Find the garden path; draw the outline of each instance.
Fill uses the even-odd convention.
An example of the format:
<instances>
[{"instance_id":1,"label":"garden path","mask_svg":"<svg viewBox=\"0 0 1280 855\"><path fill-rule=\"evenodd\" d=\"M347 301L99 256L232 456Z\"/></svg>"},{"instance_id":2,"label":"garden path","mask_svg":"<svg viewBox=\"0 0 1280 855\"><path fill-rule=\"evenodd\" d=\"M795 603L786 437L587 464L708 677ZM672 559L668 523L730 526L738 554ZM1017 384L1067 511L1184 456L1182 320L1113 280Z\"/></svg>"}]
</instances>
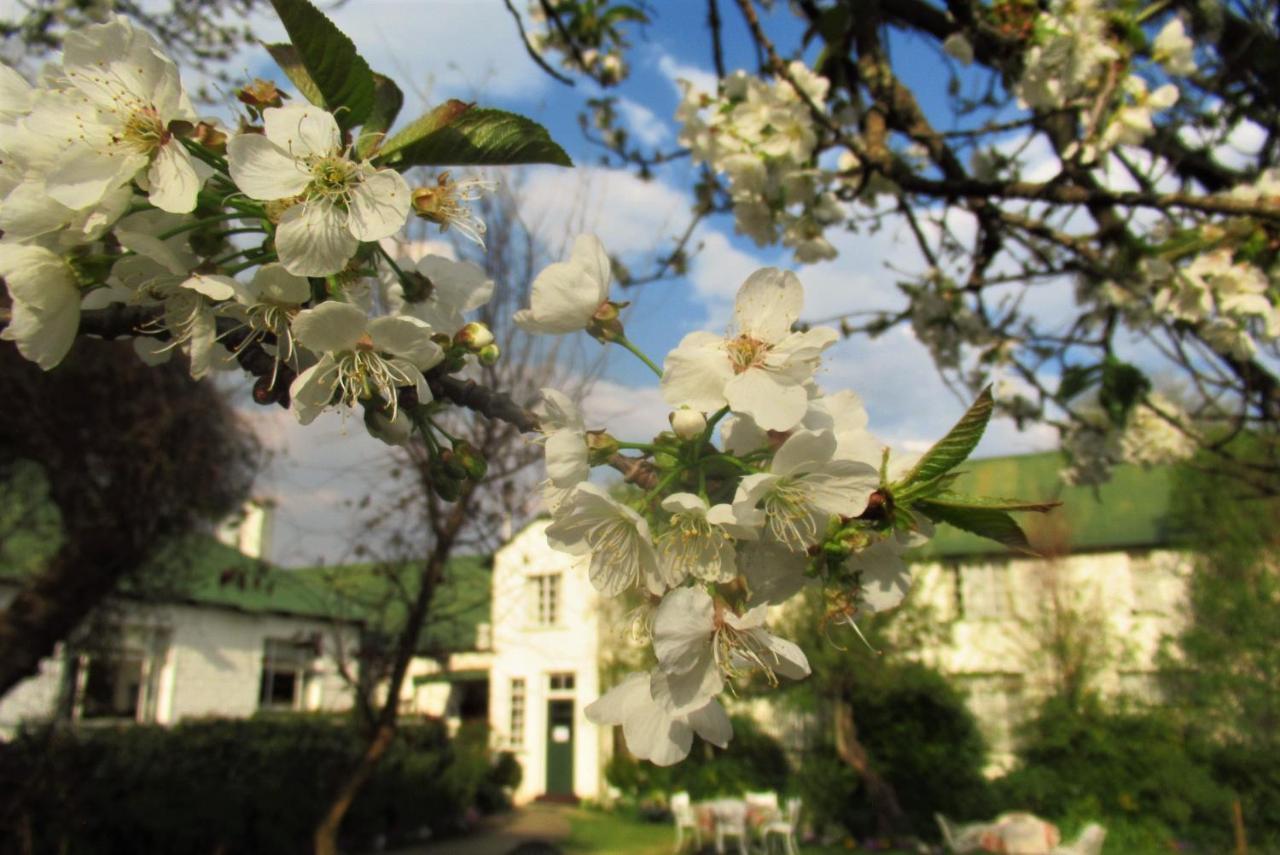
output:
<instances>
[{"instance_id":1,"label":"garden path","mask_svg":"<svg viewBox=\"0 0 1280 855\"><path fill-rule=\"evenodd\" d=\"M534 803L486 822L469 835L438 841L430 841L407 848L395 850L394 855L508 855L522 845L539 843L554 847L566 840L570 836L569 808L561 805ZM541 854L542 850L529 848L528 855ZM547 852L558 851L547 848Z\"/></svg>"}]
</instances>

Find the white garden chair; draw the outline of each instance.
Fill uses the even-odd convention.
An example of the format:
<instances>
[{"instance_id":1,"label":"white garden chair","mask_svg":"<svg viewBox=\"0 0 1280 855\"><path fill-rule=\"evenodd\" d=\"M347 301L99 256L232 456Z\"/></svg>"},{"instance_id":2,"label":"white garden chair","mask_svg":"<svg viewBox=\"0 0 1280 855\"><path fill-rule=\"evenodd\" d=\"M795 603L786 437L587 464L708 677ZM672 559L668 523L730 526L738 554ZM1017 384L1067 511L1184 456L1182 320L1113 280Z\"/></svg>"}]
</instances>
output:
<instances>
[{"instance_id":1,"label":"white garden chair","mask_svg":"<svg viewBox=\"0 0 1280 855\"><path fill-rule=\"evenodd\" d=\"M778 793L771 791L761 791L744 793L744 798L747 808L747 821L748 827L754 838L763 842L764 829L766 825L780 817Z\"/></svg>"},{"instance_id":2,"label":"white garden chair","mask_svg":"<svg viewBox=\"0 0 1280 855\"><path fill-rule=\"evenodd\" d=\"M981 847L981 838L991 825L987 823L971 823L962 825L954 824L943 815L935 812L935 819L942 834L944 844L950 853L968 853L980 851Z\"/></svg>"},{"instance_id":3,"label":"white garden chair","mask_svg":"<svg viewBox=\"0 0 1280 855\"><path fill-rule=\"evenodd\" d=\"M766 853L770 851L770 838L775 835L782 838L787 855L798 855L797 832L799 828L802 805L801 798L793 797L786 801L786 813L765 825L763 831L763 840Z\"/></svg>"},{"instance_id":4,"label":"white garden chair","mask_svg":"<svg viewBox=\"0 0 1280 855\"><path fill-rule=\"evenodd\" d=\"M690 831L695 844L695 851L700 850L702 845L701 832L697 817L693 809L690 795L687 791L673 794L670 800L670 806L676 827L675 851L680 853L684 844L684 836L686 828Z\"/></svg>"},{"instance_id":5,"label":"white garden chair","mask_svg":"<svg viewBox=\"0 0 1280 855\"><path fill-rule=\"evenodd\" d=\"M747 806L745 801L737 799L722 799L714 803L715 829L715 844L717 855L722 855L725 851L725 840L730 837L735 838L739 855L749 855L749 845L747 821Z\"/></svg>"}]
</instances>

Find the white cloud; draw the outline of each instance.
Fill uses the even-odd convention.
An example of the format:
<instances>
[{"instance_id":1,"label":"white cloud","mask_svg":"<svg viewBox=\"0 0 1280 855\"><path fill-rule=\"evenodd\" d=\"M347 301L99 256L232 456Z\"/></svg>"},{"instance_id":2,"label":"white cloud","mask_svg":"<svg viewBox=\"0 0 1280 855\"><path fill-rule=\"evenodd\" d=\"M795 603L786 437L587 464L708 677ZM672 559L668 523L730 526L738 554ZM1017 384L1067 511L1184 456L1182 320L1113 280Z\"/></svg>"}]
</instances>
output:
<instances>
[{"instance_id":1,"label":"white cloud","mask_svg":"<svg viewBox=\"0 0 1280 855\"><path fill-rule=\"evenodd\" d=\"M349 36L373 69L393 77L406 94L406 119L412 119L414 106L438 102L449 97L463 98L532 97L546 90L549 78L529 58L520 42L516 25L501 0L433 0L427 9L421 0L366 0L326 10L335 23ZM256 35L264 41L284 41L284 31L275 16L265 15L251 22Z\"/></svg>"},{"instance_id":2,"label":"white cloud","mask_svg":"<svg viewBox=\"0 0 1280 855\"><path fill-rule=\"evenodd\" d=\"M593 384L581 405L589 428L605 428L616 438L626 441L647 441L669 427L667 417L670 409L665 402L657 385L634 387L600 379Z\"/></svg>"},{"instance_id":3,"label":"white cloud","mask_svg":"<svg viewBox=\"0 0 1280 855\"><path fill-rule=\"evenodd\" d=\"M660 50L657 54L656 66L660 73L670 81L677 94L681 94L678 84L679 79L687 81L696 89L713 96L717 91L718 86L716 75L712 72L691 64L683 63L670 54Z\"/></svg>"},{"instance_id":4,"label":"white cloud","mask_svg":"<svg viewBox=\"0 0 1280 855\"><path fill-rule=\"evenodd\" d=\"M690 200L685 193L657 179L645 181L626 170L589 167L567 170L550 167L535 167L527 171L519 188L522 217L548 245L549 250L556 256L557 244L566 244L573 235L588 232L596 234L611 254L622 256L634 253L651 253L656 249L669 250L672 238L683 230L690 216Z\"/></svg>"},{"instance_id":5,"label":"white cloud","mask_svg":"<svg viewBox=\"0 0 1280 855\"><path fill-rule=\"evenodd\" d=\"M652 110L644 105L625 97L620 97L617 102L617 107L633 137L644 146L656 146L671 137L671 131L667 124Z\"/></svg>"}]
</instances>

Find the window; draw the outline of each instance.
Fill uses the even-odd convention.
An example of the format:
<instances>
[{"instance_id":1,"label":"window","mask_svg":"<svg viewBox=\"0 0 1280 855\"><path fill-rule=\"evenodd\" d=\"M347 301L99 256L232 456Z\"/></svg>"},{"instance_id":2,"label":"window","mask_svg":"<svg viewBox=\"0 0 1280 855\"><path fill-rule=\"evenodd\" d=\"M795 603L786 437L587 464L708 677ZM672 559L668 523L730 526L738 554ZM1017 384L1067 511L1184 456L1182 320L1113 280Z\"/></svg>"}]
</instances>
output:
<instances>
[{"instance_id":1,"label":"window","mask_svg":"<svg viewBox=\"0 0 1280 855\"><path fill-rule=\"evenodd\" d=\"M129 630L124 632L118 649L75 653L71 657L67 674L71 691L71 715L78 720L127 720L146 722L155 721L159 679L168 644L168 632L156 630Z\"/></svg>"},{"instance_id":2,"label":"window","mask_svg":"<svg viewBox=\"0 0 1280 855\"><path fill-rule=\"evenodd\" d=\"M575 677L574 673L568 672L562 673L554 673L549 675L549 687L551 691L572 691L575 687Z\"/></svg>"},{"instance_id":3,"label":"window","mask_svg":"<svg viewBox=\"0 0 1280 855\"><path fill-rule=\"evenodd\" d=\"M559 624L559 606L561 575L557 573L530 577L529 581L533 623L538 626L555 626Z\"/></svg>"},{"instance_id":4,"label":"window","mask_svg":"<svg viewBox=\"0 0 1280 855\"><path fill-rule=\"evenodd\" d=\"M521 678L511 678L510 688L509 745L514 748L522 748L524 743L525 711L526 698L525 693L525 680Z\"/></svg>"},{"instance_id":5,"label":"window","mask_svg":"<svg viewBox=\"0 0 1280 855\"><path fill-rule=\"evenodd\" d=\"M297 710L304 708L306 686L316 655L315 643L286 640L268 639L265 644L260 691L260 706L265 709Z\"/></svg>"}]
</instances>

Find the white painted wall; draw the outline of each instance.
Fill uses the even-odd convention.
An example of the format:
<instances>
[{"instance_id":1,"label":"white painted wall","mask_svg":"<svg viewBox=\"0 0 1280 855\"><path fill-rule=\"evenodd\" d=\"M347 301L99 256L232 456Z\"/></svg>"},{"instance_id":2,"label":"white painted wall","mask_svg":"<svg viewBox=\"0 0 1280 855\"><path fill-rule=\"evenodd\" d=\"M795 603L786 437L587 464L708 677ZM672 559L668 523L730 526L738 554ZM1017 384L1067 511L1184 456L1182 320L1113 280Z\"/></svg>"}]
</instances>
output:
<instances>
[{"instance_id":1,"label":"white painted wall","mask_svg":"<svg viewBox=\"0 0 1280 855\"><path fill-rule=\"evenodd\" d=\"M268 639L302 639L319 632L323 649L303 695L305 710L339 710L351 707L351 693L337 671L335 632L342 632L344 650L354 650L359 639L355 626L336 628L326 621L301 617L246 613L223 608L182 605L147 605L125 602L116 605L130 631L160 630L168 635L169 643L154 665L159 669L154 721L167 725L192 716L248 717L258 710L264 650ZM40 673L19 684L0 701L0 735L13 732L24 721L46 719L53 714L62 678L63 665L60 654L43 661ZM12 597L14 588L0 584L0 605Z\"/></svg>"},{"instance_id":2,"label":"white painted wall","mask_svg":"<svg viewBox=\"0 0 1280 855\"><path fill-rule=\"evenodd\" d=\"M513 749L524 770L523 780L515 795L517 802L525 802L545 792L548 701L552 698L572 698L575 706L574 737L574 791L579 797L597 799L603 795L603 743L599 728L586 720L583 709L598 697L601 626L598 596L588 580L585 563L549 548L544 532L549 521L543 520L529 525L495 555L492 609L493 643L493 664L490 676L490 707L491 725L498 748L512 748L510 729L511 679L525 679L525 722L522 747ZM527 578L557 572L561 574L559 623L552 627L536 626ZM573 673L576 687L570 692L550 692L549 675L553 673Z\"/></svg>"}]
</instances>

